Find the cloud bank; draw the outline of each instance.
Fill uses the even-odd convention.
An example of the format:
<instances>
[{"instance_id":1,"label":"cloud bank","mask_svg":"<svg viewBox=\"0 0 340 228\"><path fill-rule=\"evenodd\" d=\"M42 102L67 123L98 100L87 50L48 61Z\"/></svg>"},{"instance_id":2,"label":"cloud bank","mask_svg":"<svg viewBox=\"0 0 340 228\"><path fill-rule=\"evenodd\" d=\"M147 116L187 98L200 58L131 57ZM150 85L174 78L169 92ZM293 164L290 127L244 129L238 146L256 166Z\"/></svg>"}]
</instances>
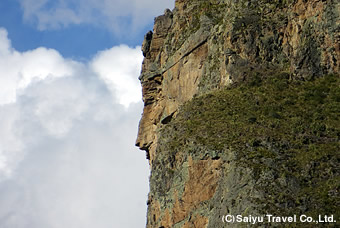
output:
<instances>
[{"instance_id":1,"label":"cloud bank","mask_svg":"<svg viewBox=\"0 0 340 228\"><path fill-rule=\"evenodd\" d=\"M132 48L120 46L100 52L87 64L63 58L56 50L41 48L21 53L12 48L5 29L0 28L0 228L27 228L66 227L73 228L140 227L145 225L146 203L148 188L148 167L145 155L133 146L142 107L138 78L142 57L140 47Z\"/></svg>"},{"instance_id":2,"label":"cloud bank","mask_svg":"<svg viewBox=\"0 0 340 228\"><path fill-rule=\"evenodd\" d=\"M106 27L116 33L116 35L123 32L129 33L143 28L156 16L162 13L165 7L173 8L174 0L163 0L161 1L147 0L73 0L18 0L23 8L24 14L24 19L37 25L40 30L51 29L56 29L70 25L89 24ZM130 31L126 31L129 27Z\"/></svg>"}]
</instances>

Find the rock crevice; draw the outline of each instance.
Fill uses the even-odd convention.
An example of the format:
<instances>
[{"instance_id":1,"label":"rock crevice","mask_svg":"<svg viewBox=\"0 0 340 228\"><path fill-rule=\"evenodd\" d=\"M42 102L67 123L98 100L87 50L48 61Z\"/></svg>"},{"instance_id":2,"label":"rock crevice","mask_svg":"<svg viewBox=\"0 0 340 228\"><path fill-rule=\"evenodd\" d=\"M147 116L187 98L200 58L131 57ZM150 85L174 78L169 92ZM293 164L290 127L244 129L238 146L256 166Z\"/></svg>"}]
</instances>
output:
<instances>
[{"instance_id":1,"label":"rock crevice","mask_svg":"<svg viewBox=\"0 0 340 228\"><path fill-rule=\"evenodd\" d=\"M186 147L178 143L178 148L169 150L167 144L175 144L180 136L175 134L176 126L172 128L173 132L167 130L181 112L182 107L196 98L217 91L249 83L253 86L261 86L268 76L280 74L279 80L302 82L318 79L331 74L338 75L340 63L340 21L339 17L340 3L334 0L287 0L283 1L221 0L176 0L174 10L165 10L164 15L155 18L154 29L146 34L142 47L144 58L140 79L143 90L144 111L140 122L136 145L147 153L151 169L148 217L148 227L220 227L211 211L216 212L217 196L226 197L221 202L230 204L235 212L256 208L256 204L240 197L246 194L260 198L263 192L254 190L255 183L251 169L237 165L235 161L239 153L226 147L218 150L208 149L204 143L208 136L201 132L191 132L202 137L198 143L185 139L185 145L196 144ZM280 108L264 111L280 120ZM249 116L249 124L257 123L259 116ZM230 191L222 190L220 182L229 185ZM252 98L260 106L260 94ZM196 120L188 120L188 126L192 126ZM237 112L236 108L227 115ZM286 181L294 182L293 178Z\"/></svg>"}]
</instances>

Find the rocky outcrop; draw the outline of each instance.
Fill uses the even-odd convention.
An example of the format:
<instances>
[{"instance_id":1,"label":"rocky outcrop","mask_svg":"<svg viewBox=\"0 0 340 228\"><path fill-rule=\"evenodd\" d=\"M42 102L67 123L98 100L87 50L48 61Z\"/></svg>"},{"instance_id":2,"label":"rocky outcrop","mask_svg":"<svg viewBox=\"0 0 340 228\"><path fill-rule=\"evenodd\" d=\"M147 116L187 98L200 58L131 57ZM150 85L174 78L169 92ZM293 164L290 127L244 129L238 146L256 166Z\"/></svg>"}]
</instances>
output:
<instances>
[{"instance_id":1,"label":"rocky outcrop","mask_svg":"<svg viewBox=\"0 0 340 228\"><path fill-rule=\"evenodd\" d=\"M157 129L173 117L181 104L191 99L195 94L199 94L243 80L249 73L259 68L277 68L287 71L295 78L306 78L319 76L333 72L339 72L340 59L339 10L340 4L336 1L322 1L318 0L306 1L233 1L228 0L202 1L183 1L177 1L173 12L167 9L164 15L160 16L155 19L154 31L146 34L142 49L145 57L140 78L143 88L143 97L145 105L143 116L140 125L136 145L148 152L151 161L153 160L157 139Z\"/></svg>"},{"instance_id":2,"label":"rocky outcrop","mask_svg":"<svg viewBox=\"0 0 340 228\"><path fill-rule=\"evenodd\" d=\"M234 191L221 193L221 197L231 197L227 203L236 203L240 192L256 195L261 194L252 190L255 184L248 168L237 166L232 152L222 161L215 150L206 153L206 147L190 147L192 151L196 151L194 156L184 150L175 154L165 149L164 145L175 141L172 132L164 131L180 113L180 108L194 98L209 93L251 81L256 84L263 75L279 72L291 81L307 81L330 74L338 74L340 62L340 2L333 0L285 0L281 1L223 0L176 0L174 9L165 11L164 15L157 17L154 24L154 29L146 34L142 47L144 58L140 79L143 89L144 110L139 129L136 145L147 153L151 168L149 209L148 214L148 227L216 227L209 216L212 205L206 205L217 193L222 175ZM242 199L236 211L241 212L256 205ZM239 172L248 173L241 178ZM229 173L226 178L226 170L230 165ZM238 177L241 183L234 183ZM252 118L256 121L256 116Z\"/></svg>"},{"instance_id":3,"label":"rocky outcrop","mask_svg":"<svg viewBox=\"0 0 340 228\"><path fill-rule=\"evenodd\" d=\"M316 218L320 215L332 215L339 219L340 197L339 193L340 129L338 116L340 104L339 90L340 86L340 75L331 75L310 81L291 81L286 72L265 72L256 78L244 82L239 86L224 90L216 90L205 95L196 97L182 106L176 118L161 129L159 133L158 145L151 173L150 184L148 219L148 227L187 227L194 227L198 223L203 224L195 227L235 227L250 226L248 223L223 224L222 215L262 216L269 214L278 216L307 215ZM317 224L285 223L257 223L250 227L317 227ZM323 227L335 227L340 224L320 224Z\"/></svg>"}]
</instances>

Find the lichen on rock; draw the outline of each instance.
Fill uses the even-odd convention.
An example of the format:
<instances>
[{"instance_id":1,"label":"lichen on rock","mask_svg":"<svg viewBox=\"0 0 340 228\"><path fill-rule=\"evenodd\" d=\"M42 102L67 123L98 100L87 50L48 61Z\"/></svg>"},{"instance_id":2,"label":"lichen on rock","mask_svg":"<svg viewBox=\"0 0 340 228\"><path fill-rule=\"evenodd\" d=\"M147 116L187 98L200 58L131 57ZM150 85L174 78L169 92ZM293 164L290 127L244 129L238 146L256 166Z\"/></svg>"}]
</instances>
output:
<instances>
[{"instance_id":1,"label":"lichen on rock","mask_svg":"<svg viewBox=\"0 0 340 228\"><path fill-rule=\"evenodd\" d=\"M332 0L285 0L281 1L223 0L176 0L174 10L165 10L164 15L155 18L154 29L146 34L142 47L144 58L140 79L143 89L144 110L139 129L136 145L147 153L151 169L148 215L148 227L222 227L220 216L226 213L251 213L255 215L270 211L284 214L290 211L316 213L316 208L328 212L335 208L326 206L327 202L334 204L338 197L339 174L336 170L339 147L339 130L336 115L339 105L340 25L340 2ZM329 178L326 182L322 182L322 176ZM295 171L291 164L298 166ZM307 167L299 167L299 162ZM286 189L279 194L279 189ZM273 185L265 184L274 181ZM304 185L311 182L315 185Z\"/></svg>"}]
</instances>

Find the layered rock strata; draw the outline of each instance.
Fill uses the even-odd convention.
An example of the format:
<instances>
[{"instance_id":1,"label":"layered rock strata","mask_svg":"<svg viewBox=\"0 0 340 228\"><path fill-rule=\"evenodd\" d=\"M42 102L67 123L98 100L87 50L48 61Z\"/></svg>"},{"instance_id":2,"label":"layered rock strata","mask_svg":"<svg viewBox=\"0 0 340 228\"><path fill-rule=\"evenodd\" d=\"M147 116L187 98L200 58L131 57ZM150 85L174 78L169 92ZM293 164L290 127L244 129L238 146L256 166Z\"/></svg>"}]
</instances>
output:
<instances>
[{"instance_id":1,"label":"layered rock strata","mask_svg":"<svg viewBox=\"0 0 340 228\"><path fill-rule=\"evenodd\" d=\"M157 17L154 24L154 29L146 34L142 47L144 58L140 79L143 90L144 108L136 143L139 148L146 151L151 166L151 188L148 213L148 227L218 227L203 213L192 213L199 210L208 211L208 205L202 206L216 195L221 177L226 175L221 167L234 166L225 181L229 182L232 193L252 191L250 187L241 188L241 184L245 186L253 181L250 176L242 177L239 183L233 183L243 171L232 162L233 153L230 153L229 163L211 155L204 157L205 151L201 148L201 156L187 156L187 150L172 156L165 155L163 145L167 139L161 131L177 116L182 105L201 95L245 82L263 72L284 72L292 80L306 81L329 74L338 74L340 62L340 21L339 17L340 3L334 0L285 0L281 1L223 0L176 0L174 9L165 11L164 15ZM175 169L179 180L164 182L164 186L154 186L159 175L169 176ZM171 192L172 197L161 197L158 192L164 188ZM239 206L238 211L245 210L247 203ZM182 186L181 191L172 185L178 183ZM164 163L173 164L173 168ZM168 170L160 167L168 167Z\"/></svg>"}]
</instances>

